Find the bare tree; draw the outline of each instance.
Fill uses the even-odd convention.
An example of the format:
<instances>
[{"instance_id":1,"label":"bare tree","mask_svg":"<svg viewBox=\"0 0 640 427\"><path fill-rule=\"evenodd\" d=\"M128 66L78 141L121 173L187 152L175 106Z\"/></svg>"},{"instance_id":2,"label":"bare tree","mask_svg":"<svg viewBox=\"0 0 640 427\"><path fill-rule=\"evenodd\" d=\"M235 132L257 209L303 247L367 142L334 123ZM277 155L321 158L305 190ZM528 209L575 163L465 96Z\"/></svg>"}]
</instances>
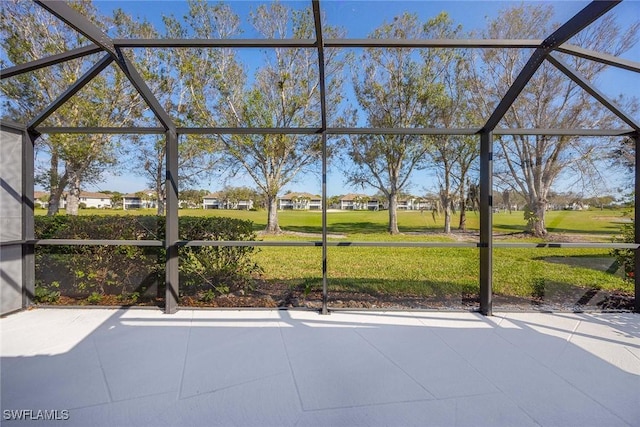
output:
<instances>
[{"instance_id":1,"label":"bare tree","mask_svg":"<svg viewBox=\"0 0 640 427\"><path fill-rule=\"evenodd\" d=\"M229 62L227 69L220 69L217 82L222 94L218 109L221 121L230 126L263 127L301 127L320 126L320 107L318 61L316 52L309 49L288 49L278 48L273 50L273 55L267 56L266 63L258 69L250 87L246 87L244 75ZM277 214L277 197L282 188L295 179L299 173L318 163L321 157L321 140L316 136L275 134L235 135L221 138L232 167L249 175L267 199L268 219L266 233L277 233L281 232ZM315 38L313 15L310 8L302 10L293 10L280 2L260 6L251 15L253 25L259 33L268 38ZM340 101L340 63L335 52L327 52L325 63L329 98L327 103L330 109L334 109ZM325 37L335 37L340 34L330 26L325 29Z\"/></svg>"},{"instance_id":2,"label":"bare tree","mask_svg":"<svg viewBox=\"0 0 640 427\"><path fill-rule=\"evenodd\" d=\"M366 116L367 124L372 127L393 128L430 127L436 120L436 111L443 106L446 95L440 77L447 65L442 50L423 50L418 57L411 49L388 48L384 49L366 49L352 64L354 89L361 110ZM409 135L359 135L350 137L347 142L347 152L353 163L353 168L347 172L347 180L354 185L366 185L378 189L388 201L389 209L388 231L392 234L398 234L397 211L398 194L409 186L411 174L417 169L425 167L425 156L431 145L431 141L425 137ZM390 23L383 24L371 34L370 38L424 38L435 37L449 26L448 16L444 13L424 24L420 23L416 15L406 14L397 17Z\"/></svg>"},{"instance_id":3,"label":"bare tree","mask_svg":"<svg viewBox=\"0 0 640 427\"><path fill-rule=\"evenodd\" d=\"M247 79L247 69L239 61L233 49L178 49L172 52L172 64L181 77L173 88L181 95L172 97L183 99L185 112L179 119L194 126L262 127L295 127L318 126L320 122L320 104L317 53L312 49L279 49L269 49L264 65L257 67L254 79ZM321 154L320 140L317 136L294 135L256 135L217 136L215 142L222 149L231 179L241 172L248 175L267 199L268 217L266 232L280 233L277 214L277 197L282 188L296 178L299 173L317 163ZM173 17L164 18L169 35L175 37L194 36L198 38L231 38L240 34L240 19L228 5L208 3L202 0L191 0L189 16L183 23ZM315 30L312 9L294 10L280 2L261 6L251 13L250 20L257 32L268 38L315 38ZM340 66L335 53L329 53L325 56L329 90L335 94L327 104L338 105L340 96L337 87L340 82L336 68ZM330 26L324 30L327 37L338 36Z\"/></svg>"},{"instance_id":4,"label":"bare tree","mask_svg":"<svg viewBox=\"0 0 640 427\"><path fill-rule=\"evenodd\" d=\"M620 141L610 154L610 158L615 166L621 166L630 172L636 167L635 161L636 151L636 144L633 138L627 136Z\"/></svg>"},{"instance_id":5,"label":"bare tree","mask_svg":"<svg viewBox=\"0 0 640 427\"><path fill-rule=\"evenodd\" d=\"M179 126L210 126L213 120L205 100L219 98L219 92L212 87L213 64L220 63L229 57L227 49L224 53L214 49L134 49L129 52L133 62L166 111L171 115ZM163 18L165 35L173 38L196 37L231 37L237 33L237 18L227 5L212 5L200 0L189 0L189 17L183 17L184 22L170 15ZM208 176L221 174L220 161L220 146L216 138L200 135L181 135L178 141L178 186L180 190L195 186ZM135 173L145 178L157 197L157 215L164 215L166 194L166 137L140 137L132 140L136 149L132 157ZM119 10L116 15L117 30L123 38L127 32L149 38L158 38L161 34L148 22L138 23ZM149 121L154 121L154 117L144 117Z\"/></svg>"},{"instance_id":6,"label":"bare tree","mask_svg":"<svg viewBox=\"0 0 640 427\"><path fill-rule=\"evenodd\" d=\"M467 206L466 187L472 171L472 166L480 154L477 138L472 136L456 135L457 136L441 135L433 138L433 146L428 152L431 161L430 165L435 171L439 186L440 201L444 212L444 233L451 233L451 218L458 203L460 208L460 219L458 229L466 230L466 214ZM436 113L437 125L447 128L463 127L471 127L477 118L477 114L471 107L470 97L468 89L469 73L469 59L464 51L458 50L443 53L443 68L442 79L445 95L441 107ZM458 31L448 31L440 37L456 38Z\"/></svg>"},{"instance_id":7,"label":"bare tree","mask_svg":"<svg viewBox=\"0 0 640 427\"><path fill-rule=\"evenodd\" d=\"M505 207L509 212L510 214L512 213L511 196L509 189L505 189L502 193L502 197L503 203Z\"/></svg>"},{"instance_id":8,"label":"bare tree","mask_svg":"<svg viewBox=\"0 0 640 427\"><path fill-rule=\"evenodd\" d=\"M48 158L48 165L38 173L38 179L50 192L48 214L52 215L58 211L62 194L68 187L67 214L77 214L79 193L82 185L100 180L103 172L117 163L118 139L112 135L89 134L85 135L44 135L38 138L36 149ZM48 12L31 2L13 1L4 3L0 28L3 48L9 61L14 64L24 63L82 46L87 41L84 37ZM130 126L142 113L142 99L128 86L127 79L116 67L110 66L103 71L42 124L53 126ZM23 122L34 117L62 93L101 58L98 53L4 80L0 85L2 92L6 97L4 108L6 117ZM103 29L114 22L111 18L100 15L91 1L74 2L73 7Z\"/></svg>"},{"instance_id":9,"label":"bare tree","mask_svg":"<svg viewBox=\"0 0 640 427\"><path fill-rule=\"evenodd\" d=\"M528 232L538 237L546 237L545 215L550 190L563 173L570 172L579 175L597 169L594 160L603 148L602 140L566 136L543 136L499 136L495 171L497 180L522 195L527 201L525 212ZM615 120L609 112L552 65L545 61L501 121L504 128L554 128L558 129L607 127ZM485 49L479 55L480 60L473 69L476 73L473 91L476 106L487 118L499 100L505 94L532 52L513 49ZM552 4L538 5L521 5L504 10L490 23L483 36L490 38L524 39L529 38L545 38L556 28L551 22L553 11ZM636 41L639 23L622 32L613 15L608 14L569 41L585 48L616 55L626 52ZM565 61L591 81L604 70L603 64L568 55Z\"/></svg>"}]
</instances>

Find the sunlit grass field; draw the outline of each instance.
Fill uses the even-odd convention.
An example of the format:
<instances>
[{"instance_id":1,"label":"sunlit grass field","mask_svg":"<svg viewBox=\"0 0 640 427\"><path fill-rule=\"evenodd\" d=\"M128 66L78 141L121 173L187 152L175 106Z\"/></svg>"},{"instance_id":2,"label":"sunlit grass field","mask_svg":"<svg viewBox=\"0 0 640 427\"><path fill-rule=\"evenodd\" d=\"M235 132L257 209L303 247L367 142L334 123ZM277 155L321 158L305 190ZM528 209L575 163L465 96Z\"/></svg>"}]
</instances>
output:
<instances>
[{"instance_id":1,"label":"sunlit grass field","mask_svg":"<svg viewBox=\"0 0 640 427\"><path fill-rule=\"evenodd\" d=\"M603 210L567 211L548 211L546 219L547 228L550 233L567 233L588 234L593 241L610 241L610 236L617 233L623 217L624 210L603 209ZM349 235L386 233L388 217L388 211L329 211L327 215L329 232ZM401 233L425 233L442 232L444 225L444 215L435 216L427 211L398 211L399 228ZM285 210L279 212L279 222L284 231L311 233L321 233L322 229L321 215L320 211L301 211ZM236 218L252 221L256 231L266 228L267 214L265 210L251 211L225 210L180 209L179 216L216 216ZM525 230L526 225L522 211L493 213L493 221L494 233L498 234L519 233ZM79 215L156 215L156 209L123 210L119 209L84 209L79 211ZM466 218L467 230L471 232L479 230L479 212L467 212ZM457 229L459 221L459 212L452 218L452 229ZM44 215L47 211L37 208L36 214Z\"/></svg>"},{"instance_id":2,"label":"sunlit grass field","mask_svg":"<svg viewBox=\"0 0 640 427\"><path fill-rule=\"evenodd\" d=\"M475 248L420 248L348 247L328 248L329 290L370 294L408 295L426 298L479 293L479 250ZM607 249L532 248L528 249L495 248L493 279L495 295L523 297L544 293L546 287L566 286L632 293L632 284L624 279ZM400 235L391 236L386 232L388 211L340 211L327 213L329 240L391 242L478 241L479 213L467 212L467 233L442 234L443 216L433 216L431 212L398 211ZM321 282L321 247L261 247L254 258L264 271L263 279L286 282L294 286L305 286L317 289ZM589 210L585 211L550 211L546 219L548 230L555 241L609 242L616 235L623 220L623 210ZM287 233L277 236L258 235L258 240L318 241L322 230L321 213L312 211L280 211L279 216L280 227ZM537 242L520 234L526 228L522 211L493 213L494 232L498 241ZM267 211L248 211L186 209L178 211L181 216L215 215L253 221L256 233L266 226ZM87 210L80 210L80 215L155 215L155 210ZM459 215L454 216L451 229L457 229Z\"/></svg>"}]
</instances>

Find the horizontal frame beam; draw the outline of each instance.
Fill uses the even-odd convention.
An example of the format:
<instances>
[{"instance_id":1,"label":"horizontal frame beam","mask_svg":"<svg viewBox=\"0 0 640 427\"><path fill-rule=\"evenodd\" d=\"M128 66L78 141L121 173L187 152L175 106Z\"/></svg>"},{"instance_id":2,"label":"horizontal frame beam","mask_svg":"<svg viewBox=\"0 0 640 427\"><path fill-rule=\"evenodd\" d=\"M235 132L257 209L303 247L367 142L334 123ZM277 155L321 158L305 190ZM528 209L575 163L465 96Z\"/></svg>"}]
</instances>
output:
<instances>
[{"instance_id":1,"label":"horizontal frame beam","mask_svg":"<svg viewBox=\"0 0 640 427\"><path fill-rule=\"evenodd\" d=\"M633 134L634 130L630 128L628 129L512 129L498 128L493 131L493 135L533 135L556 136L592 136L596 137L611 136L626 136Z\"/></svg>"},{"instance_id":2,"label":"horizontal frame beam","mask_svg":"<svg viewBox=\"0 0 640 427\"><path fill-rule=\"evenodd\" d=\"M517 243L502 242L493 244L494 248L573 248L596 249L600 248L603 249L639 249L640 244L630 243L587 243L589 242L581 243L573 243L575 242L567 243L558 242L548 243Z\"/></svg>"},{"instance_id":3,"label":"horizontal frame beam","mask_svg":"<svg viewBox=\"0 0 640 427\"><path fill-rule=\"evenodd\" d=\"M160 39L113 39L113 44L119 48L315 48L316 43L314 39Z\"/></svg>"},{"instance_id":4,"label":"horizontal frame beam","mask_svg":"<svg viewBox=\"0 0 640 427\"><path fill-rule=\"evenodd\" d=\"M184 247L205 246L228 247L267 247L271 246L290 247L306 247L310 246L317 247L322 247L322 241L217 241L195 240L180 240L177 244ZM454 247L463 248L477 248L479 243L467 242L469 243L451 242L361 242L339 241L328 241L326 246L337 247L381 247L432 248L443 247L450 248Z\"/></svg>"},{"instance_id":5,"label":"horizontal frame beam","mask_svg":"<svg viewBox=\"0 0 640 427\"><path fill-rule=\"evenodd\" d=\"M164 247L165 241L159 240L125 240L103 239L86 239L82 240L70 239L34 239L36 240L1 242L2 246L8 245L29 244L40 246L128 246L151 247ZM175 244L180 247L202 247L206 246L219 247L322 247L322 241L221 241L199 240L179 240ZM386 242L328 241L326 246L335 247L386 247L409 248L478 248L482 245L478 242ZM640 244L636 243L565 243L561 242L545 243L523 243L497 242L493 244L494 248L528 248L532 249L549 248L615 249L640 249Z\"/></svg>"},{"instance_id":6,"label":"horizontal frame beam","mask_svg":"<svg viewBox=\"0 0 640 427\"><path fill-rule=\"evenodd\" d=\"M361 134L398 135L476 135L481 128L457 128L453 129L437 128L327 128L326 133L333 135L357 135ZM246 134L305 134L310 135L323 133L321 128L193 128L177 127L175 131L179 134L219 135ZM633 134L635 130L629 129L494 129L494 135L535 135L558 136L626 136ZM41 134L82 134L91 133L114 134L163 134L167 132L161 127L36 127L36 131Z\"/></svg>"},{"instance_id":7,"label":"horizontal frame beam","mask_svg":"<svg viewBox=\"0 0 640 427\"><path fill-rule=\"evenodd\" d=\"M9 246L14 246L21 245L26 243L26 241L22 240L12 240L10 241L0 241L0 247Z\"/></svg>"},{"instance_id":8,"label":"horizontal frame beam","mask_svg":"<svg viewBox=\"0 0 640 427\"><path fill-rule=\"evenodd\" d=\"M390 39L323 39L324 48L509 48L538 48L543 40L519 39L404 39L400 40ZM317 43L315 39L113 39L114 45L119 48L250 48L317 48Z\"/></svg>"},{"instance_id":9,"label":"horizontal frame beam","mask_svg":"<svg viewBox=\"0 0 640 427\"><path fill-rule=\"evenodd\" d=\"M324 39L323 44L325 48L461 48L476 48L480 49L493 48L506 48L537 49L544 41L540 39L415 39L411 40L375 39ZM312 39L170 39L113 39L114 45L119 48L310 48L317 48L316 40ZM565 43L555 49L555 50L632 71L640 72L640 63L611 55L583 48L570 44Z\"/></svg>"},{"instance_id":10,"label":"horizontal frame beam","mask_svg":"<svg viewBox=\"0 0 640 427\"><path fill-rule=\"evenodd\" d=\"M26 243L41 246L139 246L158 247L162 247L165 241L155 240L124 240L102 239L84 239L80 240L72 239L36 239L36 240L24 242Z\"/></svg>"},{"instance_id":11,"label":"horizontal frame beam","mask_svg":"<svg viewBox=\"0 0 640 427\"><path fill-rule=\"evenodd\" d=\"M236 134L240 135L263 134L279 134L304 135L321 134L323 130L319 127L303 128L259 128L237 127L238 128L224 127L192 128L188 127L178 127L176 130L178 134L225 135L229 135Z\"/></svg>"},{"instance_id":12,"label":"horizontal frame beam","mask_svg":"<svg viewBox=\"0 0 640 427\"><path fill-rule=\"evenodd\" d=\"M368 134L383 135L474 135L478 133L481 128L453 128L449 129L445 128L327 128L327 134L340 135L364 135Z\"/></svg>"},{"instance_id":13,"label":"horizontal frame beam","mask_svg":"<svg viewBox=\"0 0 640 427\"><path fill-rule=\"evenodd\" d=\"M542 42L542 40L530 39L396 39L383 39L368 38L364 39L326 39L324 45L328 48L537 48Z\"/></svg>"},{"instance_id":14,"label":"horizontal frame beam","mask_svg":"<svg viewBox=\"0 0 640 427\"><path fill-rule=\"evenodd\" d=\"M26 124L14 122L14 121L4 119L0 119L0 127L4 129L5 127L9 130L17 131L19 132L23 132L27 130L27 128Z\"/></svg>"},{"instance_id":15,"label":"horizontal frame beam","mask_svg":"<svg viewBox=\"0 0 640 427\"><path fill-rule=\"evenodd\" d=\"M50 127L42 126L35 129L39 134L163 134L166 132L164 128L160 127Z\"/></svg>"}]
</instances>

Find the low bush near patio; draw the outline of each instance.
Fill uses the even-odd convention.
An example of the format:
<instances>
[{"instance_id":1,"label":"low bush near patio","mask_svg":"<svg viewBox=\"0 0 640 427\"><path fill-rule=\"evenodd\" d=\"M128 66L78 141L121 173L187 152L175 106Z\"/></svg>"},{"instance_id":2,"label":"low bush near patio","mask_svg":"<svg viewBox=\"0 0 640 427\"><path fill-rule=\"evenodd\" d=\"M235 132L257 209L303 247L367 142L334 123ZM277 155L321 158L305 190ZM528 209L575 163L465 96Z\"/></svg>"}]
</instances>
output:
<instances>
[{"instance_id":1,"label":"low bush near patio","mask_svg":"<svg viewBox=\"0 0 640 427\"><path fill-rule=\"evenodd\" d=\"M635 254L633 249L615 249L610 252L616 259L619 265L623 268L625 275L625 279L633 282L635 273ZM614 239L615 242L624 243L635 243L635 223L632 221L622 225L620 231L620 235Z\"/></svg>"},{"instance_id":2,"label":"low bush near patio","mask_svg":"<svg viewBox=\"0 0 640 427\"><path fill-rule=\"evenodd\" d=\"M251 255L259 250L254 247L232 247L202 246L200 247L184 247L179 249L180 255L180 288L181 294L195 296L202 301L211 300L216 296L238 291L246 291L252 288L253 276L263 270L252 260ZM253 224L249 221L229 218L211 217L180 217L180 238L184 240L229 241L255 240L256 235L253 231Z\"/></svg>"},{"instance_id":3,"label":"low bush near patio","mask_svg":"<svg viewBox=\"0 0 640 427\"><path fill-rule=\"evenodd\" d=\"M49 246L41 245L36 248L36 301L46 303L55 302L62 296L94 304L98 303L96 295L116 297L116 302L124 304L151 302L163 294L165 275L164 265L166 254L165 248L153 246L73 245ZM251 247L182 247L180 267L182 293L194 295L205 292L218 294L249 287L252 274L261 271L251 259L251 254L257 250ZM164 217L150 216L97 216L59 216L49 217L39 216L35 218L36 239L89 239L164 240ZM235 219L211 217L206 218L180 217L180 240L253 240L252 222Z\"/></svg>"},{"instance_id":4,"label":"low bush near patio","mask_svg":"<svg viewBox=\"0 0 640 427\"><path fill-rule=\"evenodd\" d=\"M153 286L155 290L164 279L161 270L164 260L163 248L152 247L91 245L36 246L36 295L43 293L40 289L48 289L56 281L59 285L58 290L61 296L77 299L93 296L90 302L97 303L95 295L119 295L122 299L135 292L144 293ZM153 217L53 216L53 217L35 217L35 234L38 239L106 239L153 240L161 238L158 233L158 218Z\"/></svg>"}]
</instances>

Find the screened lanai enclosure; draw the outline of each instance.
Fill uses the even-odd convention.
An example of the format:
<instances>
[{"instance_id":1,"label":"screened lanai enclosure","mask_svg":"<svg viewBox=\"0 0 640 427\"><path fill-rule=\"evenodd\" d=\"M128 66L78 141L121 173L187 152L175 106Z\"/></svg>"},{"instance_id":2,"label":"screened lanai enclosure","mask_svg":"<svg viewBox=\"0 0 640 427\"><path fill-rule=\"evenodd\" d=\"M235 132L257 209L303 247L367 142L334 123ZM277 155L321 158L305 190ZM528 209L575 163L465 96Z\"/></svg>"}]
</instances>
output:
<instances>
[{"instance_id":1,"label":"screened lanai enclosure","mask_svg":"<svg viewBox=\"0 0 640 427\"><path fill-rule=\"evenodd\" d=\"M628 1L534 3L462 2L170 2L37 1L5 2L2 15L1 254L2 315L34 304L161 305L168 314L182 306L307 308L325 313L340 309L463 309L490 315L493 309L604 310L640 310L638 265L638 162L640 77L638 5Z\"/></svg>"}]
</instances>

